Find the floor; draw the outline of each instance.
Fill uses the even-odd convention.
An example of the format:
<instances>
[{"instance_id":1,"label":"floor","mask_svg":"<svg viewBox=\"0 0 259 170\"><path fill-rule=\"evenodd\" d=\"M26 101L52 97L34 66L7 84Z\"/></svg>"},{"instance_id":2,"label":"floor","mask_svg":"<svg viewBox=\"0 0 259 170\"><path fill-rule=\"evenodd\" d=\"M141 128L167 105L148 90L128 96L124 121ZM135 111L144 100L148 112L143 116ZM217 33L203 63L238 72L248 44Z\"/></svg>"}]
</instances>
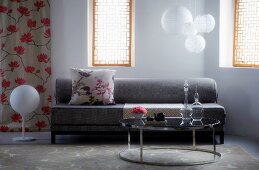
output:
<instances>
[{"instance_id":1,"label":"floor","mask_svg":"<svg viewBox=\"0 0 259 170\"><path fill-rule=\"evenodd\" d=\"M225 145L238 145L240 146L252 156L256 159L259 160L259 142L244 137L240 137L236 136L226 135L225 138ZM97 142L101 143L112 142L118 142L118 140L113 140L109 138L102 136L98 138L90 139L89 137L87 138L84 136L58 136L57 138L57 142L60 143L64 144L69 143L79 143L77 142L84 143L93 143ZM26 133L26 136L32 136L36 138L37 140L33 142L25 143L28 144L50 144L50 133L48 132L36 132L32 133ZM21 133L0 133L0 144L22 144L11 141L13 137L16 137L21 135ZM125 142L125 146L127 142L126 140L125 140L120 140L119 143ZM133 143L138 144L138 141L134 140Z\"/></svg>"}]
</instances>

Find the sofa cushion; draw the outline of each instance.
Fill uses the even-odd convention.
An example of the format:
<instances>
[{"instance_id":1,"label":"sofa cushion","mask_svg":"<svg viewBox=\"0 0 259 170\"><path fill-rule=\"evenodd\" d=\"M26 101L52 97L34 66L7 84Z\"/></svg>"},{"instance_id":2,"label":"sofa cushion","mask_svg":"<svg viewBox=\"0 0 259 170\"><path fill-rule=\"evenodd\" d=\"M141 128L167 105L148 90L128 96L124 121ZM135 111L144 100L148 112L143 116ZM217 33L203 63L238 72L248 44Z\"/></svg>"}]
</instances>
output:
<instances>
[{"instance_id":1,"label":"sofa cushion","mask_svg":"<svg viewBox=\"0 0 259 170\"><path fill-rule=\"evenodd\" d=\"M83 69L71 69L72 81L72 95L69 104L114 104L114 99L113 95L114 91L114 76L115 72L114 70L102 69L95 70Z\"/></svg>"},{"instance_id":2,"label":"sofa cushion","mask_svg":"<svg viewBox=\"0 0 259 170\"><path fill-rule=\"evenodd\" d=\"M116 78L114 86L114 98L116 103L183 103L184 99L184 93L183 89L184 79L149 79L127 78ZM198 91L200 98L200 103L213 103L217 102L217 88L215 80L208 78L196 78L194 79L188 79L189 89L189 93L188 97L189 103L194 102L194 94L197 86ZM71 79L56 79L56 97L57 103L67 103L70 101L71 97L72 82Z\"/></svg>"},{"instance_id":3,"label":"sofa cushion","mask_svg":"<svg viewBox=\"0 0 259 170\"><path fill-rule=\"evenodd\" d=\"M226 109L222 106L218 104L214 103L205 103L204 105L203 103L204 113L204 117L209 118L216 119L220 120L220 124L223 125L225 124L226 115L225 110Z\"/></svg>"},{"instance_id":4,"label":"sofa cushion","mask_svg":"<svg viewBox=\"0 0 259 170\"><path fill-rule=\"evenodd\" d=\"M119 124L119 120L121 120L122 119L123 111L124 104L108 105L100 105L96 106L86 105L74 105L60 104L52 107L52 125L59 125L57 124L64 125L110 125Z\"/></svg>"},{"instance_id":5,"label":"sofa cushion","mask_svg":"<svg viewBox=\"0 0 259 170\"><path fill-rule=\"evenodd\" d=\"M56 125L52 126L52 131L57 131L57 132L61 131L70 132L85 132L94 131L111 132L111 131L115 132L122 131L126 131L126 129L119 124L117 125L101 125L103 126L97 125L83 125L79 126L73 125Z\"/></svg>"},{"instance_id":6,"label":"sofa cushion","mask_svg":"<svg viewBox=\"0 0 259 170\"><path fill-rule=\"evenodd\" d=\"M143 78L143 79L131 78L119 79L115 79L115 84L114 95L116 103L184 103L184 88L183 90L184 79L147 79ZM197 89L200 97L199 99L201 103L215 103L217 100L217 94L216 83L213 79L205 78L195 78L193 79L188 79L189 88L188 99L189 102L192 103L194 102L194 95L197 85Z\"/></svg>"},{"instance_id":7,"label":"sofa cushion","mask_svg":"<svg viewBox=\"0 0 259 170\"><path fill-rule=\"evenodd\" d=\"M52 125L78 125L76 126L85 125L104 125L102 126L109 125L120 125L119 121L124 118L123 117L123 109L125 105L126 104L121 104L102 106L80 105L74 105L60 104L52 107ZM212 103L210 104L203 104L204 110L204 117L209 118L219 119L221 125L225 125L225 109L221 105ZM182 116L178 113L176 113L172 116L178 117ZM179 105L180 104L172 104L171 106L175 105L177 109ZM156 104L153 104L156 109Z\"/></svg>"}]
</instances>

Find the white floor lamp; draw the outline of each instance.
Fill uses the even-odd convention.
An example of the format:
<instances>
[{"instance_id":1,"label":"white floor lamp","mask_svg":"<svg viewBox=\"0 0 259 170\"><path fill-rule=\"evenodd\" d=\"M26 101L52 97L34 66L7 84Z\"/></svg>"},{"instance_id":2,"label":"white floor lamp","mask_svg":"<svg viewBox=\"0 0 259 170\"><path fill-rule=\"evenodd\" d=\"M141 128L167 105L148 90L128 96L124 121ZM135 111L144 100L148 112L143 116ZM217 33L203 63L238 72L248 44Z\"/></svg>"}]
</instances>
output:
<instances>
[{"instance_id":1,"label":"white floor lamp","mask_svg":"<svg viewBox=\"0 0 259 170\"><path fill-rule=\"evenodd\" d=\"M13 141L26 142L35 140L35 138L31 137L25 137L25 128L24 124L25 120L24 119L27 114L33 112L38 106L40 101L40 97L39 94L35 88L31 86L27 85L23 85L16 87L12 92L10 96L10 103L13 110L22 115L22 137L17 137L13 138Z\"/></svg>"}]
</instances>

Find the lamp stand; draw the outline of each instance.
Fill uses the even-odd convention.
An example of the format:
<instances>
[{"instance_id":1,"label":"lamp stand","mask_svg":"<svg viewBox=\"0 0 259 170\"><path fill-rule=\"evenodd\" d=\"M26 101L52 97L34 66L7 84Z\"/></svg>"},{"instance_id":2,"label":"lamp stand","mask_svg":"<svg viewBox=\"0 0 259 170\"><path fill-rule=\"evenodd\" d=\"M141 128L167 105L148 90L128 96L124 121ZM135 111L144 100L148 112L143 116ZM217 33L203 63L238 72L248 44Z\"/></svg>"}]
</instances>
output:
<instances>
[{"instance_id":1,"label":"lamp stand","mask_svg":"<svg viewBox=\"0 0 259 170\"><path fill-rule=\"evenodd\" d=\"M15 137L11 139L15 142L29 142L37 140L33 137L25 137L25 124L24 126L25 122L23 115L22 118L22 137Z\"/></svg>"}]
</instances>

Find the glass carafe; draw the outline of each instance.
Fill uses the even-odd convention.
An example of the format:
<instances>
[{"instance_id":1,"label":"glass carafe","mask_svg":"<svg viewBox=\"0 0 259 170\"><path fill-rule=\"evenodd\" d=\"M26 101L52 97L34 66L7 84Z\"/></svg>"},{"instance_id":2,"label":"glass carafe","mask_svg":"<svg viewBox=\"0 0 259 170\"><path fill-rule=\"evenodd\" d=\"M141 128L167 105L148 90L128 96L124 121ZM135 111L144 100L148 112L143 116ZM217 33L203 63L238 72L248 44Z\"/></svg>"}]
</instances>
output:
<instances>
[{"instance_id":1,"label":"glass carafe","mask_svg":"<svg viewBox=\"0 0 259 170\"><path fill-rule=\"evenodd\" d=\"M197 85L196 87L196 91L194 95L194 100L196 101L192 104L191 108L192 106L192 117L193 121L201 121L203 117L204 113L204 110L202 105L199 101L199 95L197 91Z\"/></svg>"},{"instance_id":2,"label":"glass carafe","mask_svg":"<svg viewBox=\"0 0 259 170\"><path fill-rule=\"evenodd\" d=\"M188 106L188 88L189 86L187 81L185 81L184 86L185 99L184 102L184 107L180 109L180 113L182 117L182 119L187 121L190 120L191 120L192 116L192 108Z\"/></svg>"}]
</instances>

